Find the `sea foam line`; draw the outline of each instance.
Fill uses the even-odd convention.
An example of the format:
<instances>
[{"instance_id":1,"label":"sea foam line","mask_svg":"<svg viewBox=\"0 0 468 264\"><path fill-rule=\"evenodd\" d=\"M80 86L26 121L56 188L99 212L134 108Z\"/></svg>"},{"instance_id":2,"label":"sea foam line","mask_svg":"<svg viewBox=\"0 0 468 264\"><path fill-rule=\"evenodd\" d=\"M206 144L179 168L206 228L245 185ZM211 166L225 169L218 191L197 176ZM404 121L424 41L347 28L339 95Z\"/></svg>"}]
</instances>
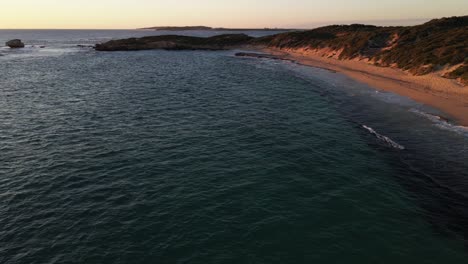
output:
<instances>
[{"instance_id":1,"label":"sea foam line","mask_svg":"<svg viewBox=\"0 0 468 264\"><path fill-rule=\"evenodd\" d=\"M452 124L446 120L439 116L431 114L430 114L413 108L408 111L424 117L428 119L434 123L439 128L451 131L456 132L456 133L468 136L468 127L457 125Z\"/></svg>"},{"instance_id":2,"label":"sea foam line","mask_svg":"<svg viewBox=\"0 0 468 264\"><path fill-rule=\"evenodd\" d=\"M380 140L387 144L389 146L393 148L401 150L405 150L405 147L397 143L388 137L385 136L378 133L373 129L372 128L365 125L362 125L362 127L375 136Z\"/></svg>"}]
</instances>

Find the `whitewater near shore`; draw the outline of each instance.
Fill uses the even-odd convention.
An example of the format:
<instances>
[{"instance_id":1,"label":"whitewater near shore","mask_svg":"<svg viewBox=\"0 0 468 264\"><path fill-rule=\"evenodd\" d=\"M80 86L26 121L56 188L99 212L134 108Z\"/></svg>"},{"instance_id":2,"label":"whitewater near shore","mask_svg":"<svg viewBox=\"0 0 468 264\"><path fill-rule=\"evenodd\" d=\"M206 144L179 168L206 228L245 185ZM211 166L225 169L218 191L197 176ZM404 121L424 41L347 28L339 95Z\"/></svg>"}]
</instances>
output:
<instances>
[{"instance_id":1,"label":"whitewater near shore","mask_svg":"<svg viewBox=\"0 0 468 264\"><path fill-rule=\"evenodd\" d=\"M468 88L460 84L456 81L441 77L441 74L437 72L421 76L416 76L396 68L386 67L379 67L371 64L364 60L339 60L321 50L294 49L258 48L252 47L250 49L267 53L272 54L279 58L294 61L300 64L315 67L325 68L342 73L356 80L367 84L377 89L393 92L430 106L439 110L447 114L446 118L452 120L456 123L464 126L468 126Z\"/></svg>"}]
</instances>

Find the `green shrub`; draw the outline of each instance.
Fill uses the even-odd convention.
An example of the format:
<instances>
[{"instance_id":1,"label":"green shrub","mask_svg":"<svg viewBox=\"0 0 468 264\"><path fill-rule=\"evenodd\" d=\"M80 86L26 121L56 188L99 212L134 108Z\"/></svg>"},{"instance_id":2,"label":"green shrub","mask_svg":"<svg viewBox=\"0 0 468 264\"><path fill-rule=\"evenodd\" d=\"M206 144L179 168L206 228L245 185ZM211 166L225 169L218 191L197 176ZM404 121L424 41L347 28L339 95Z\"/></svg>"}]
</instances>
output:
<instances>
[{"instance_id":1,"label":"green shrub","mask_svg":"<svg viewBox=\"0 0 468 264\"><path fill-rule=\"evenodd\" d=\"M256 43L281 48L299 48L303 47L320 48L330 48L334 50L344 49L339 59L351 59L357 57L366 57L371 59L382 60L383 65L397 64L400 68L420 74L425 74L436 69L440 66L450 66L468 62L468 16L464 16L432 20L422 25L410 27L381 27L357 24L349 25L335 25L302 32L291 32L260 38L253 41ZM390 50L383 50L390 42L394 35L400 38Z\"/></svg>"}]
</instances>

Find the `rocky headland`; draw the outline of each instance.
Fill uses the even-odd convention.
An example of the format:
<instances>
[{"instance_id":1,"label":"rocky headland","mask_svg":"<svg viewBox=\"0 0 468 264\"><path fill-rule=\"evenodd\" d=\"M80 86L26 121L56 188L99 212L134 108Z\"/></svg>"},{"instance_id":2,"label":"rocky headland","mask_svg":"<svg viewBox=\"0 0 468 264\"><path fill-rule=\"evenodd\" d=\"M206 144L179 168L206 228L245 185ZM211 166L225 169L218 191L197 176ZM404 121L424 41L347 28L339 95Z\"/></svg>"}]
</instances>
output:
<instances>
[{"instance_id":1,"label":"rocky headland","mask_svg":"<svg viewBox=\"0 0 468 264\"><path fill-rule=\"evenodd\" d=\"M124 51L147 50L155 49L176 50L223 50L241 47L251 42L254 38L244 34L226 34L207 38L186 36L170 35L145 37L141 38L133 38L118 40L114 40L104 43L95 45L95 49L99 51Z\"/></svg>"},{"instance_id":2,"label":"rocky headland","mask_svg":"<svg viewBox=\"0 0 468 264\"><path fill-rule=\"evenodd\" d=\"M126 51L155 49L178 50L216 50L239 49L254 51L240 53L236 56L288 60L311 66L324 68L344 73L358 80L379 88L392 91L440 109L452 116L464 125L468 125L468 48L468 16L436 19L421 25L406 27L382 27L358 24L348 25L335 25L309 30L288 32L256 38L241 34L222 35L206 38L180 36L172 35L116 40L96 45L95 49L99 51Z\"/></svg>"}]
</instances>

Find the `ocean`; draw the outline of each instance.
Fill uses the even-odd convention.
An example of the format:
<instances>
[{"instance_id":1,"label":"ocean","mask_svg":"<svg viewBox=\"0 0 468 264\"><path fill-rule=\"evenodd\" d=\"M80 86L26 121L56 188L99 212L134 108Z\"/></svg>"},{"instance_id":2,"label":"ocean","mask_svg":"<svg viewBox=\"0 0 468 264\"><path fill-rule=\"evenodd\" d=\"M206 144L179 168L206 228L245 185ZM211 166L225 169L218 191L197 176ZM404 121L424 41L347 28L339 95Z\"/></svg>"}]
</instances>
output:
<instances>
[{"instance_id":1,"label":"ocean","mask_svg":"<svg viewBox=\"0 0 468 264\"><path fill-rule=\"evenodd\" d=\"M24 40L29 47L19 50L0 49L0 263L273 263L465 263L468 258L468 129L446 120L442 113L396 94L380 91L338 73L284 61L234 57L235 51L146 51L101 53L79 45L89 45L115 38L134 37L169 32L84 30L0 30L0 44L15 37ZM170 32L207 37L218 32ZM272 33L260 31L247 33L258 37Z\"/></svg>"}]
</instances>

